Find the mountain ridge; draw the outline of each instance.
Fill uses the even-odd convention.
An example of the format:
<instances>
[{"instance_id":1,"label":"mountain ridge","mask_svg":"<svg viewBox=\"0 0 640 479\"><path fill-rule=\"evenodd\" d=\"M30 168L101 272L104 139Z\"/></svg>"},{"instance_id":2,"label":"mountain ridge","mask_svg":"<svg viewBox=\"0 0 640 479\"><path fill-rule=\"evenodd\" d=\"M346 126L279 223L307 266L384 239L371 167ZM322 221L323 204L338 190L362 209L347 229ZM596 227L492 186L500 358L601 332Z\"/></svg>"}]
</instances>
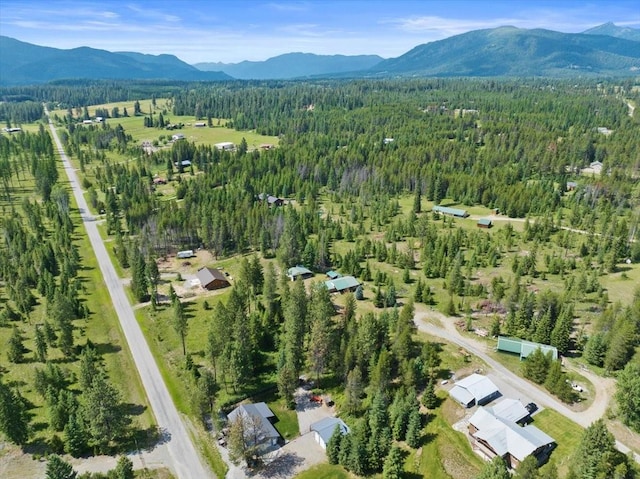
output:
<instances>
[{"instance_id":1,"label":"mountain ridge","mask_svg":"<svg viewBox=\"0 0 640 479\"><path fill-rule=\"evenodd\" d=\"M369 69L384 59L377 55L319 55L311 53L292 52L272 57L263 61L244 61L237 63L206 62L194 64L196 68L207 71L211 68L217 69L237 79L287 79L307 77L317 75L323 75L338 74Z\"/></svg>"},{"instance_id":2,"label":"mountain ridge","mask_svg":"<svg viewBox=\"0 0 640 479\"><path fill-rule=\"evenodd\" d=\"M10 37L0 36L0 85L6 85L32 83L42 83L55 80L68 79L148 79L189 80L228 80L232 78L222 72L203 72L172 55L165 54L156 56L132 52L111 52L84 46L71 49L60 49L30 44Z\"/></svg>"},{"instance_id":3,"label":"mountain ridge","mask_svg":"<svg viewBox=\"0 0 640 479\"><path fill-rule=\"evenodd\" d=\"M383 61L368 71L372 76L473 76L477 77L492 76L524 76L561 77L583 75L621 76L626 75L636 75L640 68L640 42L604 35L564 33L543 29L523 29L511 26L504 26L491 29L475 30L441 40L416 46L404 55Z\"/></svg>"}]
</instances>

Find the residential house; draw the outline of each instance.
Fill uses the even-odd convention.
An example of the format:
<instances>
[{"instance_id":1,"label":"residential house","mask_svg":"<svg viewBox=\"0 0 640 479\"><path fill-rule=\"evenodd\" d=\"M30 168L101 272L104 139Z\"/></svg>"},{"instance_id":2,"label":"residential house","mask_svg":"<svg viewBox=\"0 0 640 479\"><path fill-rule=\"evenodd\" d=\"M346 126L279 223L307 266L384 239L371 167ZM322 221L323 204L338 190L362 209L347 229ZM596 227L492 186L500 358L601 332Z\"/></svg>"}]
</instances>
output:
<instances>
[{"instance_id":1,"label":"residential house","mask_svg":"<svg viewBox=\"0 0 640 479\"><path fill-rule=\"evenodd\" d=\"M338 277L334 279L323 282L327 288L331 293L336 292L343 293L349 291L354 291L360 286L360 282L352 276L346 276L342 277Z\"/></svg>"},{"instance_id":2,"label":"residential house","mask_svg":"<svg viewBox=\"0 0 640 479\"><path fill-rule=\"evenodd\" d=\"M470 216L466 210L442 206L434 206L431 210L445 215L463 218Z\"/></svg>"},{"instance_id":3,"label":"residential house","mask_svg":"<svg viewBox=\"0 0 640 479\"><path fill-rule=\"evenodd\" d=\"M471 407L476 404L480 405L485 404L500 396L501 394L498 388L488 377L475 373L457 382L449 392L449 394L452 398L463 406L467 408Z\"/></svg>"},{"instance_id":4,"label":"residential house","mask_svg":"<svg viewBox=\"0 0 640 479\"><path fill-rule=\"evenodd\" d=\"M518 399L506 398L492 406L492 407L485 408L495 416L502 419L518 424L524 423L530 419L530 413L522 404Z\"/></svg>"},{"instance_id":5,"label":"residential house","mask_svg":"<svg viewBox=\"0 0 640 479\"><path fill-rule=\"evenodd\" d=\"M262 201L266 201L267 202L269 206L275 206L279 207L283 205L284 203L284 199L263 193L258 194L258 199Z\"/></svg>"},{"instance_id":6,"label":"residential house","mask_svg":"<svg viewBox=\"0 0 640 479\"><path fill-rule=\"evenodd\" d=\"M277 418L265 402L240 405L228 414L227 418L230 423L240 419L251 422L251 426L247 428L247 434L251 436L246 437L252 444L265 449L277 445L282 438L271 422Z\"/></svg>"},{"instance_id":7,"label":"residential house","mask_svg":"<svg viewBox=\"0 0 640 479\"><path fill-rule=\"evenodd\" d=\"M306 279L313 277L313 272L303 266L297 265L299 266L292 267L287 270L287 275L293 282L299 278Z\"/></svg>"},{"instance_id":8,"label":"residential house","mask_svg":"<svg viewBox=\"0 0 640 479\"><path fill-rule=\"evenodd\" d=\"M203 267L197 271L197 277L200 281L201 286L205 289L210 290L214 290L224 288L230 286L230 283L224 273L218 269L214 268Z\"/></svg>"},{"instance_id":9,"label":"residential house","mask_svg":"<svg viewBox=\"0 0 640 479\"><path fill-rule=\"evenodd\" d=\"M228 151L236 150L235 149L235 144L231 142L222 142L214 144L214 147L219 150Z\"/></svg>"},{"instance_id":10,"label":"residential house","mask_svg":"<svg viewBox=\"0 0 640 479\"><path fill-rule=\"evenodd\" d=\"M314 438L325 451L329 441L337 429L339 430L342 435L347 434L351 431L341 418L333 417L327 417L310 425L310 430L314 432Z\"/></svg>"},{"instance_id":11,"label":"residential house","mask_svg":"<svg viewBox=\"0 0 640 479\"><path fill-rule=\"evenodd\" d=\"M527 457L531 455L537 459L539 464L544 463L555 446L555 440L536 427L531 425L521 427L514 422L494 415L491 411L480 406L469 420L469 433L473 447L485 455L489 459L499 456L504 459L508 467L514 469Z\"/></svg>"}]
</instances>

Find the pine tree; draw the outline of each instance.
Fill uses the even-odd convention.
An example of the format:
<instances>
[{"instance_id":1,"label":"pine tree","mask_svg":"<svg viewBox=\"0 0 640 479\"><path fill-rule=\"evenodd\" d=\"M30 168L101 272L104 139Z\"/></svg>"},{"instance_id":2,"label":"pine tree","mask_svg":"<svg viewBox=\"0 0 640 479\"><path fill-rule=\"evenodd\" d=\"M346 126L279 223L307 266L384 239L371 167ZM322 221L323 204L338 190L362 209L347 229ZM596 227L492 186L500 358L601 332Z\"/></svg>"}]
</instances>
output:
<instances>
[{"instance_id":1,"label":"pine tree","mask_svg":"<svg viewBox=\"0 0 640 479\"><path fill-rule=\"evenodd\" d=\"M19 394L11 389L0 381L0 430L6 437L10 441L21 446L28 441L29 433L28 424L29 422L25 400Z\"/></svg>"},{"instance_id":2,"label":"pine tree","mask_svg":"<svg viewBox=\"0 0 640 479\"><path fill-rule=\"evenodd\" d=\"M46 470L46 479L75 479L77 475L70 464L64 461L59 455L54 454L49 456L47 463Z\"/></svg>"},{"instance_id":3,"label":"pine tree","mask_svg":"<svg viewBox=\"0 0 640 479\"><path fill-rule=\"evenodd\" d=\"M74 457L79 457L85 450L87 446L87 435L83 425L77 413L73 412L69 417L69 420L64 428L65 444L65 452L66 452Z\"/></svg>"},{"instance_id":4,"label":"pine tree","mask_svg":"<svg viewBox=\"0 0 640 479\"><path fill-rule=\"evenodd\" d=\"M422 401L423 405L429 409L435 409L438 404L438 399L435 393L435 382L433 378L430 378L428 382L422 397Z\"/></svg>"},{"instance_id":5,"label":"pine tree","mask_svg":"<svg viewBox=\"0 0 640 479\"><path fill-rule=\"evenodd\" d=\"M136 245L132 248L134 253L131 284L131 288L135 299L139 302L143 302L147 300L149 295L148 290L149 288L147 270L147 266L145 262L144 257Z\"/></svg>"},{"instance_id":6,"label":"pine tree","mask_svg":"<svg viewBox=\"0 0 640 479\"><path fill-rule=\"evenodd\" d=\"M404 454L400 446L394 445L391 450L384 463L382 475L383 479L401 479L404 475Z\"/></svg>"},{"instance_id":7,"label":"pine tree","mask_svg":"<svg viewBox=\"0 0 640 479\"><path fill-rule=\"evenodd\" d=\"M179 336L181 340L182 345L183 353L186 357L186 335L188 331L188 321L185 313L183 304L178 300L173 305L174 312L173 317L173 325L174 329Z\"/></svg>"},{"instance_id":8,"label":"pine tree","mask_svg":"<svg viewBox=\"0 0 640 479\"><path fill-rule=\"evenodd\" d=\"M327 445L326 450L328 460L330 464L338 464L339 460L340 453L342 440L343 436L342 432L339 426L337 425Z\"/></svg>"},{"instance_id":9,"label":"pine tree","mask_svg":"<svg viewBox=\"0 0 640 479\"><path fill-rule=\"evenodd\" d=\"M422 434L422 418L420 413L417 407L414 407L409 415L407 427L406 437L406 441L409 446L415 449L419 447L421 442Z\"/></svg>"},{"instance_id":10,"label":"pine tree","mask_svg":"<svg viewBox=\"0 0 640 479\"><path fill-rule=\"evenodd\" d=\"M82 417L86 425L89 439L89 446L95 446L100 451L106 451L109 445L114 441L120 441L126 435L130 417L125 413L119 392L111 385L104 374L99 374L94 378L90 387L82 393Z\"/></svg>"},{"instance_id":11,"label":"pine tree","mask_svg":"<svg viewBox=\"0 0 640 479\"><path fill-rule=\"evenodd\" d=\"M48 347L44 332L42 328L36 325L34 335L35 348L36 358L39 362L45 362L47 358L47 351Z\"/></svg>"},{"instance_id":12,"label":"pine tree","mask_svg":"<svg viewBox=\"0 0 640 479\"><path fill-rule=\"evenodd\" d=\"M18 327L14 326L10 337L8 342L7 355L9 361L13 363L21 363L24 359L25 348L24 348L22 335Z\"/></svg>"},{"instance_id":13,"label":"pine tree","mask_svg":"<svg viewBox=\"0 0 640 479\"><path fill-rule=\"evenodd\" d=\"M134 479L133 464L131 460L126 456L120 456L117 463L116 467L112 473L112 479Z\"/></svg>"}]
</instances>

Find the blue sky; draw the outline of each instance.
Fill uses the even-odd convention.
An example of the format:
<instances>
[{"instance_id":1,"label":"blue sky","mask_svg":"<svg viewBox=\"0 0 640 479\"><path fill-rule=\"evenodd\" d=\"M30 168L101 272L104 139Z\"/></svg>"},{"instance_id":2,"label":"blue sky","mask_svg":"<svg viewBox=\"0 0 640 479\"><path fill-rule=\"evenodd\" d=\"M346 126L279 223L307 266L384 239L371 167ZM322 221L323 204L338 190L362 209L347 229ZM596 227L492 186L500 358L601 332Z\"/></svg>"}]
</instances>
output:
<instances>
[{"instance_id":1,"label":"blue sky","mask_svg":"<svg viewBox=\"0 0 640 479\"><path fill-rule=\"evenodd\" d=\"M5 0L0 2L0 34L31 43L61 48L87 46L114 51L135 51L154 54L171 53L190 63L207 61L238 62L244 60L262 60L287 52L307 52L319 54L377 54L386 58L399 56L415 46L472 30L508 25L524 28L545 28L565 32L580 32L608 21L640 29L640 0L558 0L554 1L486 0L308 0L304 1L276 0L196 0L112 1Z\"/></svg>"}]
</instances>

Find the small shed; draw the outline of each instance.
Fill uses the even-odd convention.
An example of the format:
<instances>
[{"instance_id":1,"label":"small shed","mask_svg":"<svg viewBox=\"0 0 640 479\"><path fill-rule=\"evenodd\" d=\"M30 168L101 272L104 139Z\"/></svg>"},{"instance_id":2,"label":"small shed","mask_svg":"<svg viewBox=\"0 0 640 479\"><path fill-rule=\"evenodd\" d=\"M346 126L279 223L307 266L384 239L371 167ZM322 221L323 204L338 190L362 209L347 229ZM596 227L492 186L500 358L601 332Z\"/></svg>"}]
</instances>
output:
<instances>
[{"instance_id":1,"label":"small shed","mask_svg":"<svg viewBox=\"0 0 640 479\"><path fill-rule=\"evenodd\" d=\"M341 275L335 271L331 270L326 272L326 276L330 279L333 280L338 278L342 276Z\"/></svg>"},{"instance_id":2,"label":"small shed","mask_svg":"<svg viewBox=\"0 0 640 479\"><path fill-rule=\"evenodd\" d=\"M206 123L204 122L196 122L195 124L194 122L194 127L201 128L206 126Z\"/></svg>"},{"instance_id":3,"label":"small shed","mask_svg":"<svg viewBox=\"0 0 640 479\"><path fill-rule=\"evenodd\" d=\"M197 277L200 281L203 288L209 290L214 290L224 288L230 286L230 284L223 272L218 269L214 268L203 267L197 271Z\"/></svg>"},{"instance_id":4,"label":"small shed","mask_svg":"<svg viewBox=\"0 0 640 479\"><path fill-rule=\"evenodd\" d=\"M287 275L293 282L299 278L306 279L313 277L313 273L307 268L303 266L297 265L299 266L292 267L287 270Z\"/></svg>"},{"instance_id":5,"label":"small shed","mask_svg":"<svg viewBox=\"0 0 640 479\"><path fill-rule=\"evenodd\" d=\"M176 134L172 135L172 141L177 141L185 139L185 135L183 134Z\"/></svg>"},{"instance_id":6,"label":"small shed","mask_svg":"<svg viewBox=\"0 0 640 479\"><path fill-rule=\"evenodd\" d=\"M342 435L346 434L350 432L349 427L340 418L332 417L327 417L310 425L310 430L314 432L314 438L322 448L326 450L327 444L337 429L337 427Z\"/></svg>"},{"instance_id":7,"label":"small shed","mask_svg":"<svg viewBox=\"0 0 640 479\"><path fill-rule=\"evenodd\" d=\"M478 220L477 225L478 228L485 228L487 229L492 227L492 220L491 220L487 218L482 218Z\"/></svg>"}]
</instances>

